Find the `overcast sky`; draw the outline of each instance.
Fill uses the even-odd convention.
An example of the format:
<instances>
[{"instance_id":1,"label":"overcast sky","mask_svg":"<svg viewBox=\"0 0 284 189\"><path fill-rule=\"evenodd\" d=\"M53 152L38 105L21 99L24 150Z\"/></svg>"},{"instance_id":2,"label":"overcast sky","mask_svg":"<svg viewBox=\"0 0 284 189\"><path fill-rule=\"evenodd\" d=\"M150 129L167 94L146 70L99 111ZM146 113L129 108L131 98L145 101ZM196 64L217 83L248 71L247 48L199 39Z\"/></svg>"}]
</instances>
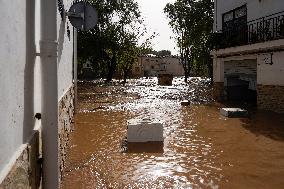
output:
<instances>
[{"instance_id":1,"label":"overcast sky","mask_svg":"<svg viewBox=\"0 0 284 189\"><path fill-rule=\"evenodd\" d=\"M156 50L170 50L173 54L177 54L177 49L173 49L176 47L174 39L170 39L170 36L173 36L173 33L171 29L168 24L168 20L166 16L163 11L163 10L165 6L168 2L173 2L176 0L136 0L139 4L142 15L145 20L145 23L147 26L149 33L155 32L160 34L153 40L153 49Z\"/></svg>"}]
</instances>

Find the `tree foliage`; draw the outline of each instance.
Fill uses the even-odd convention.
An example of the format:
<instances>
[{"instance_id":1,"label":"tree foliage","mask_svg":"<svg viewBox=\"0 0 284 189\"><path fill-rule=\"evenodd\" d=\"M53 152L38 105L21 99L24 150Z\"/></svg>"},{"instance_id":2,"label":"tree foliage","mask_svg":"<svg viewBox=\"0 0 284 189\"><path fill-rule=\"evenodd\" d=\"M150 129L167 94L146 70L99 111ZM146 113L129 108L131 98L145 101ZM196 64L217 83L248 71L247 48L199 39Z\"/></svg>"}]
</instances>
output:
<instances>
[{"instance_id":1,"label":"tree foliage","mask_svg":"<svg viewBox=\"0 0 284 189\"><path fill-rule=\"evenodd\" d=\"M129 60L134 58L131 56L137 55L138 40L147 33L146 28L143 24L143 20L140 13L138 4L133 0L124 0L119 4L114 0L90 0L88 2L95 6L98 12L98 25L93 29L86 32L79 32L78 39L78 48L79 64L82 65L89 59L92 64L96 75L107 79L107 82L113 78L115 72L118 68L123 69L123 74L127 77L129 70L133 63ZM154 34L146 39L140 48L146 48L150 46L150 41L156 35Z\"/></svg>"},{"instance_id":2,"label":"tree foliage","mask_svg":"<svg viewBox=\"0 0 284 189\"><path fill-rule=\"evenodd\" d=\"M118 72L122 74L124 83L125 83L127 78L129 75L132 68L133 63L135 62L139 53L139 49L134 43L133 45L133 41L129 40L125 40L124 45L123 43L123 47L121 50L121 57L120 55L118 62L119 64L118 68Z\"/></svg>"},{"instance_id":3,"label":"tree foliage","mask_svg":"<svg viewBox=\"0 0 284 189\"><path fill-rule=\"evenodd\" d=\"M168 3L164 9L164 11L169 19L169 23L173 30L176 35L177 46L179 47L180 57L185 73L185 82L189 76L191 72L193 67L199 68L206 64L210 77L212 74L212 69L210 56L211 44L211 36L213 21L213 14L214 2L211 0L177 0L173 3Z\"/></svg>"},{"instance_id":4,"label":"tree foliage","mask_svg":"<svg viewBox=\"0 0 284 189\"><path fill-rule=\"evenodd\" d=\"M155 55L158 56L170 56L171 55L171 51L169 50L164 50L156 51L154 50L150 53Z\"/></svg>"}]
</instances>

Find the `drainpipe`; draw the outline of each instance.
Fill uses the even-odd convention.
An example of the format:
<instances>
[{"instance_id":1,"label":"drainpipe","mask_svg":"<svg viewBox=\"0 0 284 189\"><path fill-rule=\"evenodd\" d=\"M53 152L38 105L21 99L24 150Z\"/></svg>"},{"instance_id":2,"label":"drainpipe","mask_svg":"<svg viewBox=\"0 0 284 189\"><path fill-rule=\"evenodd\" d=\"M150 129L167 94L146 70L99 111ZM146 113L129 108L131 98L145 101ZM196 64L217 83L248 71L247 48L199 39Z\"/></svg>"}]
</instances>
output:
<instances>
[{"instance_id":1,"label":"drainpipe","mask_svg":"<svg viewBox=\"0 0 284 189\"><path fill-rule=\"evenodd\" d=\"M41 28L40 51L42 75L42 131L43 153L43 189L54 189L59 188L59 173L58 150L58 87L57 64L57 4L56 0L41 0Z\"/></svg>"},{"instance_id":2,"label":"drainpipe","mask_svg":"<svg viewBox=\"0 0 284 189\"><path fill-rule=\"evenodd\" d=\"M74 50L74 69L73 67L74 71L74 110L76 114L77 111L77 104L78 100L77 96L78 96L77 90L78 74L77 69L78 65L77 56L77 29L73 28L73 35L74 47L73 52Z\"/></svg>"},{"instance_id":3,"label":"drainpipe","mask_svg":"<svg viewBox=\"0 0 284 189\"><path fill-rule=\"evenodd\" d=\"M214 28L213 27L214 32L217 32L218 30L218 2L217 1L219 0L215 0L214 3L214 15L215 19Z\"/></svg>"}]
</instances>

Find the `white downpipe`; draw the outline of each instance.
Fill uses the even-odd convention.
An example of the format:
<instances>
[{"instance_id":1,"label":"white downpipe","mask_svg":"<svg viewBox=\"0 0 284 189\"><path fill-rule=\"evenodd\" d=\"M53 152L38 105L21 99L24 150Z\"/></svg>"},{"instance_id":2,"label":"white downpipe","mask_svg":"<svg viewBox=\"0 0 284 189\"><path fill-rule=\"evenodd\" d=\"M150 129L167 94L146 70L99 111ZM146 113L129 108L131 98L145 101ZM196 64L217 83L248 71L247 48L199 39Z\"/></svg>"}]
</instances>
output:
<instances>
[{"instance_id":1,"label":"white downpipe","mask_svg":"<svg viewBox=\"0 0 284 189\"><path fill-rule=\"evenodd\" d=\"M55 189L59 188L59 173L58 150L58 85L57 62L57 4L56 0L41 0L41 30L40 51L42 74L42 129L43 151L43 189Z\"/></svg>"},{"instance_id":2,"label":"white downpipe","mask_svg":"<svg viewBox=\"0 0 284 189\"><path fill-rule=\"evenodd\" d=\"M217 1L219 0L215 0L214 3L214 24L213 31L216 32L218 31L218 13L217 15L218 11L217 13L218 9L218 2Z\"/></svg>"},{"instance_id":3,"label":"white downpipe","mask_svg":"<svg viewBox=\"0 0 284 189\"><path fill-rule=\"evenodd\" d=\"M75 114L77 111L77 101L78 103L77 96L78 96L77 91L78 74L77 70L78 66L77 55L77 30L75 27L73 30L74 36L73 41L74 39L74 94L75 94L74 96L75 100L74 98Z\"/></svg>"}]
</instances>

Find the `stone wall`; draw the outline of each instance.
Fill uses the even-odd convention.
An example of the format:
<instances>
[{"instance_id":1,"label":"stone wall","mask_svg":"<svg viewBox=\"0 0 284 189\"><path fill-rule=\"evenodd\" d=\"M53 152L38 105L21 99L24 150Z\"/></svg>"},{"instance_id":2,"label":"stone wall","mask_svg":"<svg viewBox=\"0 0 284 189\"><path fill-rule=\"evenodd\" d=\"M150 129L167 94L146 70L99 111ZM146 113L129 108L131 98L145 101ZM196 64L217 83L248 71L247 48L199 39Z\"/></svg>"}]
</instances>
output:
<instances>
[{"instance_id":1,"label":"stone wall","mask_svg":"<svg viewBox=\"0 0 284 189\"><path fill-rule=\"evenodd\" d=\"M222 82L214 82L213 90L213 94L212 94L214 99L217 100L224 100L224 83Z\"/></svg>"},{"instance_id":2,"label":"stone wall","mask_svg":"<svg viewBox=\"0 0 284 189\"><path fill-rule=\"evenodd\" d=\"M72 86L65 94L62 98L59 103L59 151L59 155L60 175L60 180L61 178L64 167L66 159L66 151L68 146L69 140L69 135L73 128L74 105L74 94L75 96L74 90L74 86Z\"/></svg>"},{"instance_id":3,"label":"stone wall","mask_svg":"<svg viewBox=\"0 0 284 189\"><path fill-rule=\"evenodd\" d=\"M33 189L40 188L41 174L41 162L39 158L40 156L40 139L39 132L37 131L36 130L30 141L25 147L23 151L16 161L9 173L4 180L0 185L0 188L7 189L30 188Z\"/></svg>"},{"instance_id":4,"label":"stone wall","mask_svg":"<svg viewBox=\"0 0 284 189\"><path fill-rule=\"evenodd\" d=\"M24 144L25 147L8 174L4 180L0 185L0 189L30 188L31 189L41 188L41 167L42 163L41 158L41 142L40 131L36 131L28 144ZM60 176L63 170L66 158L66 152L69 140L69 134L73 127L74 105L74 87L72 86L65 94L59 102L59 121L58 125L59 129L59 152L60 172Z\"/></svg>"},{"instance_id":5,"label":"stone wall","mask_svg":"<svg viewBox=\"0 0 284 189\"><path fill-rule=\"evenodd\" d=\"M266 85L258 85L257 88L257 101L258 109L271 110L280 113L284 113L284 86Z\"/></svg>"}]
</instances>

